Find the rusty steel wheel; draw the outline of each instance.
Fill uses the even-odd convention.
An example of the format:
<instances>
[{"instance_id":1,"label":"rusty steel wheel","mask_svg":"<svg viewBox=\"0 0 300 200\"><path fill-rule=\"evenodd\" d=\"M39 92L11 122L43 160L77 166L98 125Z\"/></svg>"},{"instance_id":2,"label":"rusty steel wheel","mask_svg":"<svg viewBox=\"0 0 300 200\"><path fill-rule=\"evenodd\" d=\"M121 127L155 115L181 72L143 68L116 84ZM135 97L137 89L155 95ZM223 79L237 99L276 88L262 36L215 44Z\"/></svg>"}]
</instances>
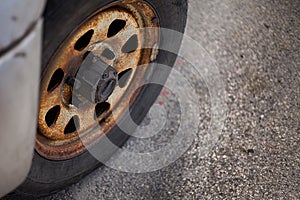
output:
<instances>
[{"instance_id":1,"label":"rusty steel wheel","mask_svg":"<svg viewBox=\"0 0 300 200\"><path fill-rule=\"evenodd\" d=\"M59 48L51 58L42 75L40 97L40 105L38 123L38 131L36 143L36 151L45 158L56 160L60 160L69 159L78 155L85 151L84 144L90 143L98 137L101 137L97 130L90 132L91 128L96 127L99 123L104 132L108 132L111 127L115 126L115 122L122 114L123 107L127 106L124 102L123 98L127 98L132 96L134 91L129 91L132 84L139 84L145 73L146 67L138 67L139 65L150 63L152 58L156 57L157 51L149 49L141 49L142 43L150 43L145 46L155 46L159 45L159 35L158 30L148 34L139 29L145 27L159 27L158 17L150 5L144 2L136 1L120 1L108 5L91 15L64 40ZM90 93L107 93L106 98L102 101L100 97L95 101L94 99L88 99L92 102L82 107L76 105L76 101L80 101L79 98L88 96L88 94L77 95L80 96L75 99L74 90L74 84L69 82L76 80L76 73L83 64L89 59L98 59L103 62L97 65L106 69L109 64L112 73L119 74L108 78L111 81L103 84L111 84L107 91L92 92L86 86L81 92ZM116 110L114 117L110 114L112 109ZM100 77L103 75L99 72L96 76ZM88 77L85 79L91 79L95 77ZM85 136L79 137L80 133Z\"/></svg>"},{"instance_id":2,"label":"rusty steel wheel","mask_svg":"<svg viewBox=\"0 0 300 200\"><path fill-rule=\"evenodd\" d=\"M140 123L159 94L162 86L158 85L148 85L136 91L132 88L139 85L145 76L150 77L146 66L153 61L170 66L175 62L176 54L156 50L160 43L165 39L160 37L159 30L148 32L142 30L146 27L162 27L183 32L186 21L187 4L186 0L84 0L75 0L71 1L51 0L47 4L44 16L45 20L44 27L43 55L38 123L35 153L31 170L25 183L18 188L18 193L25 195L46 195L79 180L101 164L86 149L86 145L92 145L96 141L100 143L104 133L116 146L122 146L129 136L116 125L116 121L122 119L126 106L124 99L130 98L131 116L136 123ZM151 76L158 76L165 80L169 74L151 70ZM110 157L112 150L103 149L103 155L105 159ZM80 69L89 69L82 74L89 74L89 81L84 75L80 74ZM140 48L145 45L152 48ZM179 49L180 41L176 47ZM172 42L172 38L167 39Z\"/></svg>"}]
</instances>

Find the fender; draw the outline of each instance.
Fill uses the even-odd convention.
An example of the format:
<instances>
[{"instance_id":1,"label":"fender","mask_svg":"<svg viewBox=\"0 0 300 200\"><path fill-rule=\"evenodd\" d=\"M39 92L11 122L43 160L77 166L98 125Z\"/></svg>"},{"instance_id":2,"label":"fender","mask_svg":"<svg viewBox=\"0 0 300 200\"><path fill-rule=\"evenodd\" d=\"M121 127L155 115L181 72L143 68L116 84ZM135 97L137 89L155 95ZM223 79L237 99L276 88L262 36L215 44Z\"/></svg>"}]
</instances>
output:
<instances>
[{"instance_id":1,"label":"fender","mask_svg":"<svg viewBox=\"0 0 300 200\"><path fill-rule=\"evenodd\" d=\"M0 165L0 198L15 188L24 181L30 169L35 141L39 83L40 72L42 23L41 14L44 7L45 1L41 0L2 0L0 8L0 98L0 156L1 160Z\"/></svg>"}]
</instances>

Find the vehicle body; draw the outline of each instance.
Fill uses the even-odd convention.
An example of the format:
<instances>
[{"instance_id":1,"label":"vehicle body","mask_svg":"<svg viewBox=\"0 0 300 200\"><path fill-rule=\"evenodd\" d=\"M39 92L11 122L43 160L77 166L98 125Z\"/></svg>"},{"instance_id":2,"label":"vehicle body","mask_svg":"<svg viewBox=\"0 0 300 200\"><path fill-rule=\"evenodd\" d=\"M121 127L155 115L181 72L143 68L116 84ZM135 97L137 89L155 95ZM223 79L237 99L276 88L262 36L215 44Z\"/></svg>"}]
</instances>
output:
<instances>
[{"instance_id":1,"label":"vehicle body","mask_svg":"<svg viewBox=\"0 0 300 200\"><path fill-rule=\"evenodd\" d=\"M25 179L30 169L33 153L36 125L36 117L38 106L38 90L40 71L40 59L42 35L42 19L41 17L45 1L27 0L6 0L1 1L0 12L0 23L1 27L0 34L0 111L1 114L0 121L1 132L0 135L0 156L1 160L0 165L0 197L14 189Z\"/></svg>"}]
</instances>

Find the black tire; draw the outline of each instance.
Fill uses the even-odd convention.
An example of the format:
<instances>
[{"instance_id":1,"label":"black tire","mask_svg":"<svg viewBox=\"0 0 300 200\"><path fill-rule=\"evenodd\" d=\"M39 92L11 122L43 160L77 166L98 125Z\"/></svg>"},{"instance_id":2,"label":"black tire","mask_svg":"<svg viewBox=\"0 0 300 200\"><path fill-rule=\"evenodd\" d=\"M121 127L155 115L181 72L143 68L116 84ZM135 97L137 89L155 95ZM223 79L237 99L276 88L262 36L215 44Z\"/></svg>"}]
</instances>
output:
<instances>
[{"instance_id":1,"label":"black tire","mask_svg":"<svg viewBox=\"0 0 300 200\"><path fill-rule=\"evenodd\" d=\"M29 197L45 196L58 191L63 188L73 183L77 182L83 177L101 165L96 159L87 152L68 160L60 161L46 160L35 151L31 170L25 182L16 190L18 194L25 195ZM52 0L48 1L44 15L44 29L43 52L43 69L52 55L61 43L75 27L95 11L108 4L114 2L114 0L75 0L69 1ZM172 29L180 32L184 32L186 22L187 10L187 0L147 0L153 7L156 11L160 19L160 25L165 28ZM149 85L143 89L142 93L132 108L132 118L139 124L161 91L161 86L157 85ZM109 138L117 145L121 145L127 140L128 136L121 131L118 127L114 127L109 134ZM176 58L175 54L161 51L158 56L156 62L164 64L172 67ZM163 79L167 79L168 73L162 74L159 71L159 76ZM158 76L158 72L153 71L153 76ZM179 49L180 42L177 42L177 48ZM109 156L109 152L108 154L103 156Z\"/></svg>"}]
</instances>

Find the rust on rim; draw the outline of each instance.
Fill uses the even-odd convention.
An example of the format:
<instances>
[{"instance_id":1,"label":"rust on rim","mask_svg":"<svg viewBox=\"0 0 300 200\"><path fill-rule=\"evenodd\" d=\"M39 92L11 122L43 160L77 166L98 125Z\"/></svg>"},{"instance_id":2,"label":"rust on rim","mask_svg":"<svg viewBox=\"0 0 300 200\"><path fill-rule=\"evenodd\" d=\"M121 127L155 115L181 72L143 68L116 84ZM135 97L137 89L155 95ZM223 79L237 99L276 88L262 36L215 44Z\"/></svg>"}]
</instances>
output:
<instances>
[{"instance_id":1,"label":"rust on rim","mask_svg":"<svg viewBox=\"0 0 300 200\"><path fill-rule=\"evenodd\" d=\"M102 133L107 133L114 126L116 121L122 116L126 106L122 98L130 97L132 99L138 95L137 91L132 91L131 88L140 83L144 77L147 67L138 67L138 66L150 63L154 55L152 49L142 49L142 45L151 46L157 46L159 43L159 31L143 32L141 28L150 27L159 27L158 17L152 7L143 1L135 0L118 1L103 8L96 12L88 18L68 36L50 60L42 75L40 95L40 104L38 120L38 129L36 143L36 151L43 157L54 160L63 160L72 158L86 151L86 147L82 144L91 144L95 141L100 138ZM69 77L74 77L78 71L86 56L91 52L96 55L117 71L119 79L126 74L127 78L123 81L120 81L106 101L98 103L91 103L79 108L73 104L72 94L74 89L67 83ZM112 110L114 110L114 116L112 117ZM98 131L100 126L102 131Z\"/></svg>"}]
</instances>

